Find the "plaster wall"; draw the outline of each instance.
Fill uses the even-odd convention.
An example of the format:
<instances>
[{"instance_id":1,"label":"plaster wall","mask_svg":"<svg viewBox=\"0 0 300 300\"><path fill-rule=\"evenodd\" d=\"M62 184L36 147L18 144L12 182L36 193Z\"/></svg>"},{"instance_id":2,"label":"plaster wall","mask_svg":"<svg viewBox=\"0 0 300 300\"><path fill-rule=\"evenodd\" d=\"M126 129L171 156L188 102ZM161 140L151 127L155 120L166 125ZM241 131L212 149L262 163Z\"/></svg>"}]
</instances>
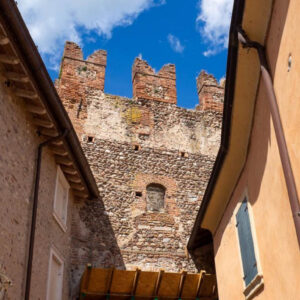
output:
<instances>
[{"instance_id":1,"label":"plaster wall","mask_svg":"<svg viewBox=\"0 0 300 300\"><path fill-rule=\"evenodd\" d=\"M219 295L220 299L242 299L244 287L242 267L240 258L236 228L235 214L236 208L241 204L243 192L247 191L251 208L252 226L259 264L263 277L264 285L259 292L255 295L255 299L297 299L300 293L300 257L294 222L288 196L273 125L264 84L261 82L259 87L252 132L247 162L216 232L214 236L214 248ZM295 37L298 17L297 12L300 8L299 1L275 1L267 42L267 52L274 80L274 86L278 102L288 148L296 183L299 191L300 179L298 175L300 171L299 158L297 154L299 147L299 109L297 109L300 92L299 81L300 66L295 53L299 53L300 42ZM288 58L290 53L294 53L292 68L288 71Z\"/></svg>"},{"instance_id":2,"label":"plaster wall","mask_svg":"<svg viewBox=\"0 0 300 300\"><path fill-rule=\"evenodd\" d=\"M7 88L0 85L0 133L1 137L0 146L0 226L0 272L12 281L12 286L8 287L7 299L22 299L24 295L29 243L29 234L32 210L33 190L38 145L42 140L36 135L36 129L31 125L22 100L11 97ZM48 150L44 148L42 159L39 196L32 275L31 294L30 299L46 299L48 272L48 266L51 246L59 253L65 264L63 279L63 299L69 299L69 268L70 264L69 255L70 250L71 214L73 203L72 195L70 195L69 202L67 224L67 232L63 231L52 215L57 169L53 156Z\"/></svg>"}]
</instances>

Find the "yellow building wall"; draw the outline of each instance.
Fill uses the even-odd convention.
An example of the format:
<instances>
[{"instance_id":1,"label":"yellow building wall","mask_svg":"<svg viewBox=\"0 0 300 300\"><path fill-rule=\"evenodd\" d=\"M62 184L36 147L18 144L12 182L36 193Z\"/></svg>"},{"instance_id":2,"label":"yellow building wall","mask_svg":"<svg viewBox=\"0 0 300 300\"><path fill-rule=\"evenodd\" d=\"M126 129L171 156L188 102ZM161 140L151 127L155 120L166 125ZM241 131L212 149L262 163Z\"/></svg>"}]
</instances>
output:
<instances>
[{"instance_id":1,"label":"yellow building wall","mask_svg":"<svg viewBox=\"0 0 300 300\"><path fill-rule=\"evenodd\" d=\"M253 127L247 161L230 201L214 236L215 259L219 294L220 300L233 300L246 298L243 294L244 288L242 266L237 235L235 214L246 192L248 194L254 239L257 251L260 268L263 276L264 284L263 288L256 294L254 299L275 299L294 300L300 298L300 254L293 219L282 169L275 135L264 85L261 81L258 91ZM298 191L300 190L300 163L299 159L300 145L300 61L300 42L297 35L300 25L299 13L300 9L300 2L296 0L282 1L277 0L274 4L273 13L267 40L267 55L274 80L274 85L280 111ZM292 65L288 71L288 58L291 53Z\"/></svg>"}]
</instances>

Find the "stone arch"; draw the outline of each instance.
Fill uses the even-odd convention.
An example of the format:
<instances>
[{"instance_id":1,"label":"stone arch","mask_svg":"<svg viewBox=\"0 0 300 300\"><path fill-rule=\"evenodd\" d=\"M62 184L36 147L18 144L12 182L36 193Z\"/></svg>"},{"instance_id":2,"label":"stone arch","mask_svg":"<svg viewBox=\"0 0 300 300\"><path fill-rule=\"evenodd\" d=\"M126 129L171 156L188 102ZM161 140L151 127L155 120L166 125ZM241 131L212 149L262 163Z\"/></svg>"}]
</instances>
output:
<instances>
[{"instance_id":1,"label":"stone arch","mask_svg":"<svg viewBox=\"0 0 300 300\"><path fill-rule=\"evenodd\" d=\"M158 212L163 212L165 207L165 200L166 190L165 186L162 185L157 183L151 183L147 185L146 190L147 211Z\"/></svg>"}]
</instances>

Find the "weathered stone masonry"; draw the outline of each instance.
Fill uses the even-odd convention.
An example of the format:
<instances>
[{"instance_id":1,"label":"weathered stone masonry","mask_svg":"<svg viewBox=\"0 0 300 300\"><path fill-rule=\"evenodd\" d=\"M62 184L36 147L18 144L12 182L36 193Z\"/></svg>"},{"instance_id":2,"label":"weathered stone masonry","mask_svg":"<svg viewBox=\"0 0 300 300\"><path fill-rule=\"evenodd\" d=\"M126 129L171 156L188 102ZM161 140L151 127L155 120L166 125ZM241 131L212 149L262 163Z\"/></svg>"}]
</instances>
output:
<instances>
[{"instance_id":1,"label":"weathered stone masonry","mask_svg":"<svg viewBox=\"0 0 300 300\"><path fill-rule=\"evenodd\" d=\"M104 94L104 83L106 60L106 52L102 50L95 52L84 62L81 50L76 44L68 42L66 45L59 78L55 84L77 131L97 182L105 207L100 207L96 201L82 206L73 228L73 233L76 238L73 251L74 265L83 265L88 261L99 267L108 267L112 266L129 268L135 266L145 269L156 269L163 268L170 271L178 271L183 268L195 272L195 264L187 257L186 244L210 174L219 145L223 93L223 89L214 78L203 72L199 76L197 84L199 93L200 103L196 110L188 110L176 106L176 74L174 65L166 65L157 74L144 60L136 59L133 68L133 99ZM108 217L114 231L115 237L105 237L105 226L101 226L103 216ZM152 211L147 204L154 197L162 197L163 207ZM162 186L162 191L155 196L155 188L147 197L147 187L152 186ZM110 246L109 238L116 238L121 255ZM86 248L96 248L88 256L84 254Z\"/></svg>"}]
</instances>

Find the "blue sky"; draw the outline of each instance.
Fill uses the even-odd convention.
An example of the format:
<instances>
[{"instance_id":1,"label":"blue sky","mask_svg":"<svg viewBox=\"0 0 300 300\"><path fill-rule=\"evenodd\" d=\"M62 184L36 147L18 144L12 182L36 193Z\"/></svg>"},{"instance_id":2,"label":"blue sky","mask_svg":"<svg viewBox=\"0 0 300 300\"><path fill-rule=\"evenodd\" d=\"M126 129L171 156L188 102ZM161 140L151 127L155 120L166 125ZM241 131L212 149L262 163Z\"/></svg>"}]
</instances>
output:
<instances>
[{"instance_id":1,"label":"blue sky","mask_svg":"<svg viewBox=\"0 0 300 300\"><path fill-rule=\"evenodd\" d=\"M19 7L42 56L53 81L58 75L58 68L65 40L71 40L80 44L86 57L98 49L105 49L108 53L105 87L105 92L132 98L131 69L135 57L142 56L157 72L165 63L172 63L176 64L178 105L187 108L194 108L198 101L195 79L199 72L203 69L215 75L218 80L225 75L227 54L227 42L232 0L85 0L19 0Z\"/></svg>"}]
</instances>

